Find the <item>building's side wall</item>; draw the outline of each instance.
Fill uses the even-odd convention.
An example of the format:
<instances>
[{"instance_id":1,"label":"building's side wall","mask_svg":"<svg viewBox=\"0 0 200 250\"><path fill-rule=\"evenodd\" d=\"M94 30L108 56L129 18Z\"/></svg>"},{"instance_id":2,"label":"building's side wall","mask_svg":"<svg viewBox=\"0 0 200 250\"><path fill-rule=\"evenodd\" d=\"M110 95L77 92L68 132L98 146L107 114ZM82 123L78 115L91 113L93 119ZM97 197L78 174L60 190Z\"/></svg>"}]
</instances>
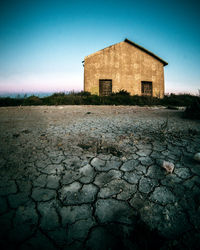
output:
<instances>
[{"instance_id":1,"label":"building's side wall","mask_svg":"<svg viewBox=\"0 0 200 250\"><path fill-rule=\"evenodd\" d=\"M153 95L162 98L164 95L164 73L163 64L159 61L148 54L133 46L125 42L121 42L110 47L106 48L91 55L85 58L84 69L84 90L95 94L99 95L99 79L112 79L113 92L116 92L122 89L127 90L132 95L141 95L141 81L152 81L153 87Z\"/></svg>"}]
</instances>

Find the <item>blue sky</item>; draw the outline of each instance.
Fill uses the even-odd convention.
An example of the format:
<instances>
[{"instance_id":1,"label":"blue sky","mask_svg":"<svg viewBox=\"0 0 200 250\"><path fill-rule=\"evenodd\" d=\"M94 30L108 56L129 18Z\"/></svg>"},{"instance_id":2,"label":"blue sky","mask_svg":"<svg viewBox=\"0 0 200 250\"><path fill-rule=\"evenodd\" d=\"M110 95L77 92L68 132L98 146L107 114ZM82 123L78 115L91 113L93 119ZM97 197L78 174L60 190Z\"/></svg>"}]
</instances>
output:
<instances>
[{"instance_id":1,"label":"blue sky","mask_svg":"<svg viewBox=\"0 0 200 250\"><path fill-rule=\"evenodd\" d=\"M188 92L196 94L200 88L200 72L199 68L200 50L200 31L199 27L200 19L200 1L196 0L129 0L118 1L108 0L95 1L81 0L0 0L0 93L7 92L36 92L83 90L83 68L81 63L85 56L106 47L119 42L127 38L151 51L169 63L165 68L165 91L178 93Z\"/></svg>"}]
</instances>

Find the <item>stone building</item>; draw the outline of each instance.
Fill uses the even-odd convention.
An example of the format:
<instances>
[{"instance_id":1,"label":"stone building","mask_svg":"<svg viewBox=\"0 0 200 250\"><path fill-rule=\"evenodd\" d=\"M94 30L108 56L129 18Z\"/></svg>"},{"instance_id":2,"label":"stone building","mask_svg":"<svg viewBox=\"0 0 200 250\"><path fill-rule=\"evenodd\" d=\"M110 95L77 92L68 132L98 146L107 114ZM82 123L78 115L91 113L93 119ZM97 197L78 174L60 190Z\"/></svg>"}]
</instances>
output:
<instances>
[{"instance_id":1,"label":"stone building","mask_svg":"<svg viewBox=\"0 0 200 250\"><path fill-rule=\"evenodd\" d=\"M150 95L156 97L163 98L164 94L164 68L168 63L163 60L156 55L133 42L127 39L123 41L103 49L85 57L84 62L84 90L98 95L109 95L113 92L117 92L120 90L126 90L132 95Z\"/></svg>"}]
</instances>

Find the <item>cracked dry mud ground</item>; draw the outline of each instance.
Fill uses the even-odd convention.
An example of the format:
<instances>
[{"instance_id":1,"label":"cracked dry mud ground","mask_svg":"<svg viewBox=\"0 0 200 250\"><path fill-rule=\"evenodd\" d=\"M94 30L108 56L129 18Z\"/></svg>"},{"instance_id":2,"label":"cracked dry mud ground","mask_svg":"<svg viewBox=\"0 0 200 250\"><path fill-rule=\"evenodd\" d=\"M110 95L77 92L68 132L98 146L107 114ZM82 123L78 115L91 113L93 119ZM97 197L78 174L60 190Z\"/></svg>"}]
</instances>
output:
<instances>
[{"instance_id":1,"label":"cracked dry mud ground","mask_svg":"<svg viewBox=\"0 0 200 250\"><path fill-rule=\"evenodd\" d=\"M0 241L1 249L117 249L191 249L198 249L200 245L200 164L193 160L194 153L200 151L200 122L181 119L182 111L167 110L162 108L112 106L70 106L44 107L17 107L0 109ZM175 163L175 171L171 174L167 174L160 164L163 159ZM164 126L167 116L169 125Z\"/></svg>"}]
</instances>

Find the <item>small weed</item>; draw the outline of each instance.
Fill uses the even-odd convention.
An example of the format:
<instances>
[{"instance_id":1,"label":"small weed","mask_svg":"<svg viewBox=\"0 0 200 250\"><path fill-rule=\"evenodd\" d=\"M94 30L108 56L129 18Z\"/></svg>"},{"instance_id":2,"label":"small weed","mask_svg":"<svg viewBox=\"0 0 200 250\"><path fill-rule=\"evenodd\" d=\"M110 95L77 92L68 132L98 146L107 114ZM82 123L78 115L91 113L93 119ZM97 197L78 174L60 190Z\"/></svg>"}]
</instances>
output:
<instances>
[{"instance_id":1,"label":"small weed","mask_svg":"<svg viewBox=\"0 0 200 250\"><path fill-rule=\"evenodd\" d=\"M200 96L199 98L197 97L191 104L187 106L186 111L185 109L184 117L189 118L196 119L200 119Z\"/></svg>"}]
</instances>

